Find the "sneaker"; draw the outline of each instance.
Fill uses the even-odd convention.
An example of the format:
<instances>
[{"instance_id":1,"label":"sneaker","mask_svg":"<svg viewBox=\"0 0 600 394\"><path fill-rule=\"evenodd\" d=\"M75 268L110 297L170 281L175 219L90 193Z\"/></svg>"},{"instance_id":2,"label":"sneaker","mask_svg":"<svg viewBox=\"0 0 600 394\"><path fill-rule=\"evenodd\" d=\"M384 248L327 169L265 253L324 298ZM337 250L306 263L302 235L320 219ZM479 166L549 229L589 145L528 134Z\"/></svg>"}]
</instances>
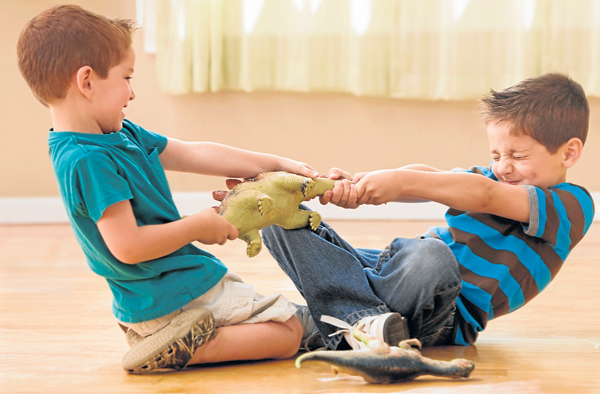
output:
<instances>
[{"instance_id":1,"label":"sneaker","mask_svg":"<svg viewBox=\"0 0 600 394\"><path fill-rule=\"evenodd\" d=\"M124 332L126 341L130 348L132 348L144 339L143 337L133 330L125 326L120 323L118 323L118 325L121 329Z\"/></svg>"},{"instance_id":2,"label":"sneaker","mask_svg":"<svg viewBox=\"0 0 600 394\"><path fill-rule=\"evenodd\" d=\"M326 346L307 306L299 305L295 305L297 308L295 315L300 321L304 329L300 349L307 351L322 350L320 349L326 348Z\"/></svg>"},{"instance_id":3,"label":"sneaker","mask_svg":"<svg viewBox=\"0 0 600 394\"><path fill-rule=\"evenodd\" d=\"M184 369L194 354L195 350L216 336L214 317L208 309L202 308L185 311L176 316L169 325L139 342L125 355L122 361L123 369L132 374L144 374L160 369L170 369L179 370Z\"/></svg>"},{"instance_id":4,"label":"sneaker","mask_svg":"<svg viewBox=\"0 0 600 394\"><path fill-rule=\"evenodd\" d=\"M386 343L391 346L397 346L402 341L410 338L406 319L397 313L387 313L385 314L366 317L361 319L352 326L345 322L330 316L323 316L322 321L331 324L342 329L330 335L331 336L344 332L344 338L353 350L362 350L367 349L367 345L355 338L352 332L357 328L369 336Z\"/></svg>"},{"instance_id":5,"label":"sneaker","mask_svg":"<svg viewBox=\"0 0 600 394\"><path fill-rule=\"evenodd\" d=\"M125 337L126 341L130 348L132 348L144 340L144 337L140 336L137 332L131 329L128 329L125 334Z\"/></svg>"}]
</instances>

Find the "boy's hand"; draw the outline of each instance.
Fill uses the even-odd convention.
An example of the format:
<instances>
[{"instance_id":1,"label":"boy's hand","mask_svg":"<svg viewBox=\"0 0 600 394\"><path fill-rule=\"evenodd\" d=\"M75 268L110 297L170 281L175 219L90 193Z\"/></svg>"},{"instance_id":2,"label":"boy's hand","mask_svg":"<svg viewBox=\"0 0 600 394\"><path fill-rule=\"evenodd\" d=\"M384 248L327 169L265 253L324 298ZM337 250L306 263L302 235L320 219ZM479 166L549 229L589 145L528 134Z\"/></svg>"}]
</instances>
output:
<instances>
[{"instance_id":1,"label":"boy's hand","mask_svg":"<svg viewBox=\"0 0 600 394\"><path fill-rule=\"evenodd\" d=\"M393 201L398 197L398 172L395 170L381 170L368 173L362 173L355 176L356 185L357 201L359 205L365 204L378 205Z\"/></svg>"},{"instance_id":2,"label":"boy's hand","mask_svg":"<svg viewBox=\"0 0 600 394\"><path fill-rule=\"evenodd\" d=\"M239 230L227 220L218 214L218 207L212 207L203 210L195 215L190 215L199 222L199 230L196 236L198 242L209 245L214 244L224 245L227 240L235 240L239 235Z\"/></svg>"},{"instance_id":3,"label":"boy's hand","mask_svg":"<svg viewBox=\"0 0 600 394\"><path fill-rule=\"evenodd\" d=\"M313 168L306 163L298 162L293 160L289 160L289 169L284 171L304 176L310 178L315 178L319 176L319 173Z\"/></svg>"},{"instance_id":4,"label":"boy's hand","mask_svg":"<svg viewBox=\"0 0 600 394\"><path fill-rule=\"evenodd\" d=\"M324 205L331 203L345 208L349 208L353 209L358 207L356 188L352 180L352 175L338 168L332 168L329 172L329 179L339 180L335 184L334 188L330 191L326 191L319 199L320 203Z\"/></svg>"}]
</instances>

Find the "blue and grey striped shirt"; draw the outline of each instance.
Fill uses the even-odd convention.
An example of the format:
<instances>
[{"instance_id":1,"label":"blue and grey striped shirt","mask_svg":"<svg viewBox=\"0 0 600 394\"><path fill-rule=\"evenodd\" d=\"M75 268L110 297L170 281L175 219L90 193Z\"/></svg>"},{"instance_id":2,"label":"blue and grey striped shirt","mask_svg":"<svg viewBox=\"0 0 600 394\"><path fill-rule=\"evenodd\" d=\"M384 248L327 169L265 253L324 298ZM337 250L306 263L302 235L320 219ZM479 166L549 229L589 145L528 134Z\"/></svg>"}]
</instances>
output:
<instances>
[{"instance_id":1,"label":"blue and grey striped shirt","mask_svg":"<svg viewBox=\"0 0 600 394\"><path fill-rule=\"evenodd\" d=\"M562 183L548 189L531 186L523 186L528 190L530 209L530 223L523 223L493 215L449 209L446 214L447 227L433 227L423 236L441 239L449 246L458 261L462 280L462 290L457 300L458 313L456 327L455 343L465 345L475 342L480 331L484 330L489 320L517 310L539 294L557 274L566 258L575 245L581 240L591 225L594 214L594 203L588 191L582 187L568 183ZM473 167L469 171L497 180L490 169L483 167Z\"/></svg>"}]
</instances>

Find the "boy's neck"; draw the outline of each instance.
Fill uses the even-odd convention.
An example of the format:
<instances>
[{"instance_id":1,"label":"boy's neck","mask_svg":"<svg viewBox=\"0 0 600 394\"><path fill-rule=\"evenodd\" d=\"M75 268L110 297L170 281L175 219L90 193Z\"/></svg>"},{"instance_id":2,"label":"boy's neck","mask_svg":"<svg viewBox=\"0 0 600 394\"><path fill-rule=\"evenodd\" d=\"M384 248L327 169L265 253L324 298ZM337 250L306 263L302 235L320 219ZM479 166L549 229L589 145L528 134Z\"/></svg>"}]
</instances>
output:
<instances>
[{"instance_id":1,"label":"boy's neck","mask_svg":"<svg viewBox=\"0 0 600 394\"><path fill-rule=\"evenodd\" d=\"M74 132L92 134L103 134L102 130L93 117L87 116L87 112L76 103L70 102L66 99L61 100L58 100L49 105L52 121L53 131L58 132Z\"/></svg>"}]
</instances>

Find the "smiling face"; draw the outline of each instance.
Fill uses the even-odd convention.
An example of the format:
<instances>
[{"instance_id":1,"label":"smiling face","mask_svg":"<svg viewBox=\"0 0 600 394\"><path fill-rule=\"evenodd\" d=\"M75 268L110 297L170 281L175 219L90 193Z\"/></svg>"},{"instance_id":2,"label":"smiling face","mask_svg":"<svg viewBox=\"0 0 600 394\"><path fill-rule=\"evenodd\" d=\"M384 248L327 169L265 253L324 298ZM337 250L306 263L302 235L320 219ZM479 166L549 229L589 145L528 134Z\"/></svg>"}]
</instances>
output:
<instances>
[{"instance_id":1,"label":"smiling face","mask_svg":"<svg viewBox=\"0 0 600 394\"><path fill-rule=\"evenodd\" d=\"M135 64L135 51L130 47L124 59L117 65L109 69L108 76L104 79L98 77L96 81L94 97L95 118L101 130L105 134L121 130L122 126L122 122L125 117L123 110L127 107L128 103L135 98L135 94L130 84Z\"/></svg>"},{"instance_id":2,"label":"smiling face","mask_svg":"<svg viewBox=\"0 0 600 394\"><path fill-rule=\"evenodd\" d=\"M568 165L565 165L565 148L566 144L559 148L556 153L552 154L541 144L528 135L511 133L511 124L507 122L487 122L486 129L490 146L490 150L493 161L492 170L500 182L513 185L530 185L548 188L566 181L566 176Z\"/></svg>"}]
</instances>

